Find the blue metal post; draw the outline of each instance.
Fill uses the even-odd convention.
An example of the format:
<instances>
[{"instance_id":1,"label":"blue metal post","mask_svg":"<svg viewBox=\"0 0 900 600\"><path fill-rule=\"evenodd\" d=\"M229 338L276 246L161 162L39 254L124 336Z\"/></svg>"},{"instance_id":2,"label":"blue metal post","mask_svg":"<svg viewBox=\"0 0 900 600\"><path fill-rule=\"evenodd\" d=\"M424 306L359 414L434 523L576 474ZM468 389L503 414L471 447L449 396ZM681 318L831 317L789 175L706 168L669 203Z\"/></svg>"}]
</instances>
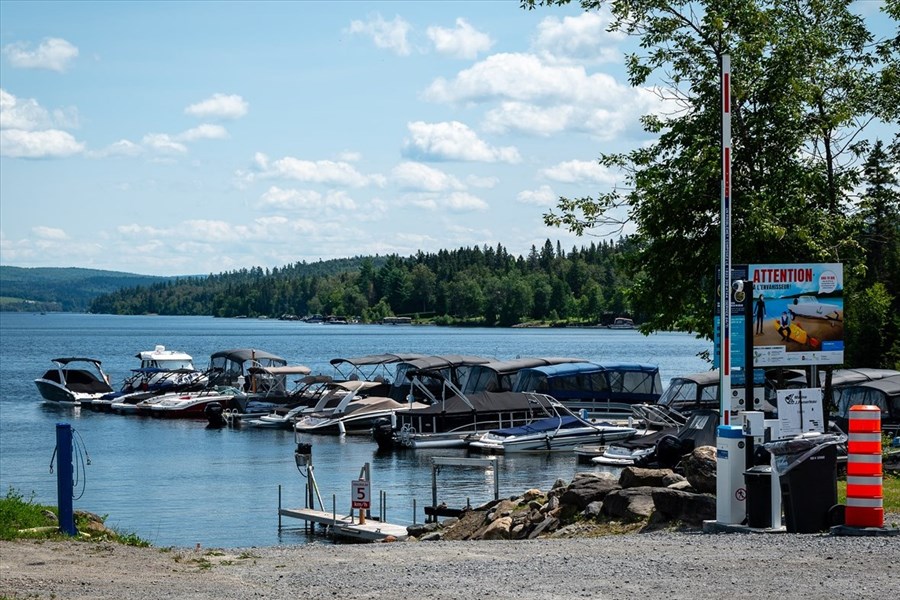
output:
<instances>
[{"instance_id":1,"label":"blue metal post","mask_svg":"<svg viewBox=\"0 0 900 600\"><path fill-rule=\"evenodd\" d=\"M61 532L74 537L77 533L74 521L73 498L73 487L74 483L73 472L72 437L71 425L67 423L58 423L56 431L57 435L57 481L58 493L59 527Z\"/></svg>"}]
</instances>

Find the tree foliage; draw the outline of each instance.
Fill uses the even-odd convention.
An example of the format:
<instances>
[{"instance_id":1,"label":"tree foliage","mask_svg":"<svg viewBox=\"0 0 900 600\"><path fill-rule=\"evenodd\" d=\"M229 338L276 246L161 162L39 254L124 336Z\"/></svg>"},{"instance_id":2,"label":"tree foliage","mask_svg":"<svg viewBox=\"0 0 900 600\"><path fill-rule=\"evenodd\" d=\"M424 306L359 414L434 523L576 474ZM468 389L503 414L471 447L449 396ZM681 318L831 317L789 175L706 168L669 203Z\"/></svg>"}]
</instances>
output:
<instances>
[{"instance_id":1,"label":"tree foliage","mask_svg":"<svg viewBox=\"0 0 900 600\"><path fill-rule=\"evenodd\" d=\"M395 256L356 259L353 267L323 275L321 269L310 271L302 264L265 271L259 268L123 289L95 299L90 310L100 313L234 316L305 316L314 314L359 317L364 321L378 321L387 316L435 317L444 322L510 326L529 321L561 321L590 324L605 323L624 313L640 319L622 299L630 282L621 278L618 264L629 240L623 239L616 243L606 241L566 253L547 240L538 260L512 256L502 245L442 250L434 254L422 253L406 258ZM533 247L528 256L538 257L538 250Z\"/></svg>"},{"instance_id":2,"label":"tree foliage","mask_svg":"<svg viewBox=\"0 0 900 600\"><path fill-rule=\"evenodd\" d=\"M854 278L863 276L869 257L881 254L875 236L883 240L884 221L898 223L896 204L875 201L880 195L868 192L868 204L859 202L858 186L880 181L877 166L897 172L896 153L875 152L867 138L873 123L897 124L899 38L876 40L847 0L749 0L742 2L719 0L582 0L584 10L608 9L613 17L609 29L636 37L640 50L625 57L630 84L655 89L662 99L662 111L642 117L643 129L657 137L653 143L628 152L600 154L599 163L623 172L625 187L583 198L560 198L556 209L545 215L545 222L581 234L610 222L613 210L625 207L636 228L633 251L626 258L627 276L635 282L628 294L634 309L650 315L646 329L688 328L712 337L713 278L719 257L721 177L721 57L729 55L732 67L732 259L734 263L842 262L852 290ZM877 280L886 283L896 313L897 265L879 257ZM569 0L523 0L523 8L569 4ZM900 13L897 0L886 2L883 17L896 21ZM862 168L867 154L872 166Z\"/></svg>"}]
</instances>

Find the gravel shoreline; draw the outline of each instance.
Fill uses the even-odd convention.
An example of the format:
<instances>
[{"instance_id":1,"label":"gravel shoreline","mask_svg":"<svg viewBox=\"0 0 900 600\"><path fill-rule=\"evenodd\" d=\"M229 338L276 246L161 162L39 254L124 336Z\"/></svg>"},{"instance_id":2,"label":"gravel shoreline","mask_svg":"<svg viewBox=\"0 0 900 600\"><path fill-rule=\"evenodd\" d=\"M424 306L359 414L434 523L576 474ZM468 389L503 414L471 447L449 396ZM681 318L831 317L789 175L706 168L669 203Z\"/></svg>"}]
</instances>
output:
<instances>
[{"instance_id":1,"label":"gravel shoreline","mask_svg":"<svg viewBox=\"0 0 900 600\"><path fill-rule=\"evenodd\" d=\"M0 598L37 598L141 600L175 598L202 600L328 598L344 599L401 598L447 600L491 599L638 598L649 600L756 598L879 599L895 596L900 578L900 537L848 537L823 534L715 534L667 531L592 538L547 539L507 542L503 541L348 544L315 543L302 545L228 549L138 548L108 543L26 540L0 543Z\"/></svg>"}]
</instances>

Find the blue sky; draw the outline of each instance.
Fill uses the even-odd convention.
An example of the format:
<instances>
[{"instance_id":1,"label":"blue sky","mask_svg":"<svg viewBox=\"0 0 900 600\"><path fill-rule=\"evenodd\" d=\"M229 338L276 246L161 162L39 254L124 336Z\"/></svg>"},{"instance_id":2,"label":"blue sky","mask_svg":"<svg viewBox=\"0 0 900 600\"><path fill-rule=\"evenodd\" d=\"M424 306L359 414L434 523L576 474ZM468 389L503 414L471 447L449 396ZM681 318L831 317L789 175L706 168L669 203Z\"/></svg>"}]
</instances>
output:
<instances>
[{"instance_id":1,"label":"blue sky","mask_svg":"<svg viewBox=\"0 0 900 600\"><path fill-rule=\"evenodd\" d=\"M568 248L591 241L543 225L542 216L561 196L597 195L623 180L595 163L600 152L627 150L649 141L637 118L659 107L653 91L628 86L621 57L628 39L605 32L609 16L572 7L523 11L517 1L469 2L2 2L0 9L0 263L19 267L74 266L160 275L196 274L360 255L401 254L497 243L520 255L549 238Z\"/></svg>"}]
</instances>

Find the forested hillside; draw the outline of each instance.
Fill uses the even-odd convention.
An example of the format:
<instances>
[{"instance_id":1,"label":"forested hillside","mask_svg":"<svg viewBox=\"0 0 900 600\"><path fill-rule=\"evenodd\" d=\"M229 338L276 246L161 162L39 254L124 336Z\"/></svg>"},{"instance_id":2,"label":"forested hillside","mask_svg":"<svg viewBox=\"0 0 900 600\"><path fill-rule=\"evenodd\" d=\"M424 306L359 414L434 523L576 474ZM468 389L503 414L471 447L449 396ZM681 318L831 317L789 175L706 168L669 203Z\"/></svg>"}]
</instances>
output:
<instances>
[{"instance_id":1,"label":"forested hillside","mask_svg":"<svg viewBox=\"0 0 900 600\"><path fill-rule=\"evenodd\" d=\"M95 297L123 288L146 285L165 280L165 278L119 272L77 268L22 268L10 266L0 266L0 310L15 311L87 311Z\"/></svg>"},{"instance_id":2,"label":"forested hillside","mask_svg":"<svg viewBox=\"0 0 900 600\"><path fill-rule=\"evenodd\" d=\"M533 247L527 256L512 256L503 246L462 248L404 258L397 256L357 259L331 274L308 270L308 265L300 264L270 270L258 268L178 281L169 281L125 289L95 299L90 310L101 313L234 316L341 315L374 322L386 316L434 317L439 322L462 322L508 326L531 320L600 323L629 312L626 292L629 282L622 279L617 265L626 253L629 241L623 239L616 243L605 242L567 251L547 240L541 249Z\"/></svg>"}]
</instances>

